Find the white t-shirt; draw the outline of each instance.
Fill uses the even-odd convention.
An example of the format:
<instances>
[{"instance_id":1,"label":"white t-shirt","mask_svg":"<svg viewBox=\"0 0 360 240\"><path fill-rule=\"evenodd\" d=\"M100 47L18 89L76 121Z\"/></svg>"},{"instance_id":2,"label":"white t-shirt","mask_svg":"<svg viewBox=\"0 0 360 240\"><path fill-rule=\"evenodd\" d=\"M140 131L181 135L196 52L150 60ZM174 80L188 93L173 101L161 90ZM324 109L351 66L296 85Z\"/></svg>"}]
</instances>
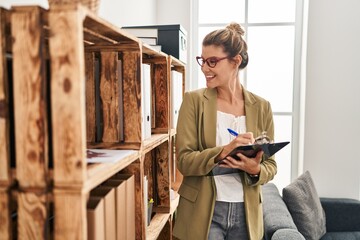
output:
<instances>
[{"instance_id":1,"label":"white t-shirt","mask_svg":"<svg viewBox=\"0 0 360 240\"><path fill-rule=\"evenodd\" d=\"M243 188L240 176L237 170L219 167L217 165L213 170L216 187L217 191L216 201L233 202L243 202ZM218 111L217 112L216 146L222 146L227 144L235 138L228 132L227 128L231 128L240 134L246 132L246 116L235 116L231 114Z\"/></svg>"}]
</instances>

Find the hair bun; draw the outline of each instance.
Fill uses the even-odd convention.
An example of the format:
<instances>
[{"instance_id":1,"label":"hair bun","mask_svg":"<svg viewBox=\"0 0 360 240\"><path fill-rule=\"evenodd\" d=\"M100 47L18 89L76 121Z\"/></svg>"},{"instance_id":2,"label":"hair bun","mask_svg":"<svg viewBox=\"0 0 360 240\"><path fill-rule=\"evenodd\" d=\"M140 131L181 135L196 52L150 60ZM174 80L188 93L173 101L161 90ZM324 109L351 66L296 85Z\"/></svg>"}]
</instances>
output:
<instances>
[{"instance_id":1,"label":"hair bun","mask_svg":"<svg viewBox=\"0 0 360 240\"><path fill-rule=\"evenodd\" d=\"M235 22L231 22L230 24L225 27L228 29L236 32L240 35L242 36L246 33L245 32L241 25Z\"/></svg>"}]
</instances>

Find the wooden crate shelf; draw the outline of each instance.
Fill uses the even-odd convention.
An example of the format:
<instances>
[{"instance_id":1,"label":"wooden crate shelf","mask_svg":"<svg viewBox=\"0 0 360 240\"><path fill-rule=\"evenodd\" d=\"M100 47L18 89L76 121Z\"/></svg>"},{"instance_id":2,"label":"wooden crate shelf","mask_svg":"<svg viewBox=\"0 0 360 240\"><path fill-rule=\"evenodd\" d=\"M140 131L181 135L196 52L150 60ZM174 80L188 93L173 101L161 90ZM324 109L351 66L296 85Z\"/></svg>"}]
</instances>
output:
<instances>
[{"instance_id":1,"label":"wooden crate shelf","mask_svg":"<svg viewBox=\"0 0 360 240\"><path fill-rule=\"evenodd\" d=\"M185 65L175 58L142 43L138 38L111 24L80 5L59 5L47 10L37 6L18 6L7 10L0 8L0 220L0 238L10 239L14 237L27 239L31 236L37 239L86 239L87 233L86 206L90 191L118 173L134 175L135 184L135 221L136 239L145 239L148 233L149 239L155 239L166 232L171 240L171 218L179 200L171 201L170 192L172 184L170 167L174 167L173 146L176 130L170 128L170 71L174 69L185 74ZM142 64L151 65L151 104L152 114L151 137L144 139L142 134L144 130L142 124ZM87 163L87 149L101 149L131 150L131 154L113 163ZM155 214L148 228L144 218L144 197L153 197ZM149 177L149 196L144 196L144 175ZM18 218L14 224L11 215L15 210ZM99 98L102 104L100 110L96 104ZM53 232L49 232L49 223Z\"/></svg>"}]
</instances>

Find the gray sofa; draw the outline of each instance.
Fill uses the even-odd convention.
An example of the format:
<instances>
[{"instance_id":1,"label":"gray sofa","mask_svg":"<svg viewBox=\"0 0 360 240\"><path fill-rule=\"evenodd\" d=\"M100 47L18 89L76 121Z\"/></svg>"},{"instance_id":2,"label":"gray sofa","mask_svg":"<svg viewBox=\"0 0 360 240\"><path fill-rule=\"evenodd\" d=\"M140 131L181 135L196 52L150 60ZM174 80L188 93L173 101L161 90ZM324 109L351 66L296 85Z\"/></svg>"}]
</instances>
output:
<instances>
[{"instance_id":1,"label":"gray sofa","mask_svg":"<svg viewBox=\"0 0 360 240\"><path fill-rule=\"evenodd\" d=\"M352 199L336 198L320 198L321 206L325 213L326 223L326 233L319 239L324 240L360 240L360 201ZM264 224L264 240L305 240L305 238L298 229L286 204L283 200L276 186L272 183L268 183L263 186L263 202Z\"/></svg>"}]
</instances>

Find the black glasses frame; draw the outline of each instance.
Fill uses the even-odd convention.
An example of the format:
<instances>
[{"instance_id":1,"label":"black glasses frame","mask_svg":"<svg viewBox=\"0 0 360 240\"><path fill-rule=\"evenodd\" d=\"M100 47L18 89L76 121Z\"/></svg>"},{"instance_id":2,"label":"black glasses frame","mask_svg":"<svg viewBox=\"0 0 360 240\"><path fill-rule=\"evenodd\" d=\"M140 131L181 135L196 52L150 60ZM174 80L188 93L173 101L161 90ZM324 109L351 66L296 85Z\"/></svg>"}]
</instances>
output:
<instances>
[{"instance_id":1,"label":"black glasses frame","mask_svg":"<svg viewBox=\"0 0 360 240\"><path fill-rule=\"evenodd\" d=\"M197 56L196 59L198 64L199 64L202 68L205 63L211 68L214 68L217 64L220 61L228 58L228 56L222 57L223 58L214 57L210 57L206 59L202 58L201 56Z\"/></svg>"}]
</instances>

